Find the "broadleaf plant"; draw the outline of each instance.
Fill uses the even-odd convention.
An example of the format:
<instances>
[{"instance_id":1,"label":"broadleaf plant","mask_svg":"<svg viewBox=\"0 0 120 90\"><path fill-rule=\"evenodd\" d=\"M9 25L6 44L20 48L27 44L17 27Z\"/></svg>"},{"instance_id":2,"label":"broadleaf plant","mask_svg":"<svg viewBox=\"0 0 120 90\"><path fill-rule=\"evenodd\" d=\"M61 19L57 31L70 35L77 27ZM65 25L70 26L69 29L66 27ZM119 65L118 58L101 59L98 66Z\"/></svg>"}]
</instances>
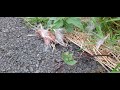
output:
<instances>
[{"instance_id":1,"label":"broadleaf plant","mask_svg":"<svg viewBox=\"0 0 120 90\"><path fill-rule=\"evenodd\" d=\"M69 65L74 65L78 62L73 59L73 54L68 52L64 52L63 54L62 52L62 58L65 63Z\"/></svg>"},{"instance_id":2,"label":"broadleaf plant","mask_svg":"<svg viewBox=\"0 0 120 90\"><path fill-rule=\"evenodd\" d=\"M79 18L75 17L59 17L55 18L54 16L54 18L53 17L49 18L49 21L48 21L50 24L50 21L52 25L48 24L50 25L47 27L51 27L52 29L65 28L67 32L72 32L74 28L74 26L81 29L82 31L84 29L82 24Z\"/></svg>"},{"instance_id":3,"label":"broadleaf plant","mask_svg":"<svg viewBox=\"0 0 120 90\"><path fill-rule=\"evenodd\" d=\"M67 32L72 32L74 28L75 27L80 28L82 31L84 29L83 25L80 20L80 18L76 17L28 17L24 19L32 25L35 25L41 23L43 25L44 25L45 28L50 28L51 31L53 31L53 29L65 28Z\"/></svg>"},{"instance_id":4,"label":"broadleaf plant","mask_svg":"<svg viewBox=\"0 0 120 90\"><path fill-rule=\"evenodd\" d=\"M69 24L71 24L83 30L84 29L82 24L79 18L75 17L71 17L67 18L66 22Z\"/></svg>"},{"instance_id":5,"label":"broadleaf plant","mask_svg":"<svg viewBox=\"0 0 120 90\"><path fill-rule=\"evenodd\" d=\"M58 21L54 22L53 27L55 29L57 29L63 26L63 20L59 20L61 19L57 20Z\"/></svg>"}]
</instances>

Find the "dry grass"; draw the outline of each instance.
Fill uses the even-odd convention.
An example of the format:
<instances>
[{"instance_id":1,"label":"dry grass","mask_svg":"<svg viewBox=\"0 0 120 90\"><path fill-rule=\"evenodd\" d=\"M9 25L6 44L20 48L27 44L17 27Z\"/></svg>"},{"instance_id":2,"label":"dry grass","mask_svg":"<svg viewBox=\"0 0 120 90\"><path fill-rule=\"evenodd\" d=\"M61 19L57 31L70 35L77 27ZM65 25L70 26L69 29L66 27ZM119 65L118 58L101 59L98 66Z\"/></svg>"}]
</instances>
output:
<instances>
[{"instance_id":1,"label":"dry grass","mask_svg":"<svg viewBox=\"0 0 120 90\"><path fill-rule=\"evenodd\" d=\"M82 21L82 26L84 26L83 31L81 28L81 30L75 27L75 30L71 33L66 33L65 35L67 39L83 49L83 50L87 52L93 56L95 56L95 60L98 61L109 73L109 71L114 69L120 62L120 17L96 17L98 18L92 17L80 17L81 23ZM30 24L38 22L42 22L44 24L48 22L48 18L38 17L36 17L29 20L28 18ZM96 43L99 43L100 40L105 41L105 42L100 45L98 45L99 48L98 48L96 47ZM104 39L106 36L109 35L109 39L108 37L107 40L101 40ZM89 28L87 32L86 27L89 26ZM33 27L32 24L31 27Z\"/></svg>"},{"instance_id":2,"label":"dry grass","mask_svg":"<svg viewBox=\"0 0 120 90\"><path fill-rule=\"evenodd\" d=\"M96 55L95 60L99 62L109 73L110 71L111 70L117 66L118 63L119 65L120 61L120 54L115 54L114 52L103 45L98 49L96 48L95 44L90 44L91 41L90 40L91 37L86 33L84 33L77 31L72 32L74 33L70 33L65 35L67 39L75 44L81 48L85 51L92 55ZM111 57L109 56L102 56L103 55L112 55ZM102 55L100 56L96 56L98 55Z\"/></svg>"}]
</instances>

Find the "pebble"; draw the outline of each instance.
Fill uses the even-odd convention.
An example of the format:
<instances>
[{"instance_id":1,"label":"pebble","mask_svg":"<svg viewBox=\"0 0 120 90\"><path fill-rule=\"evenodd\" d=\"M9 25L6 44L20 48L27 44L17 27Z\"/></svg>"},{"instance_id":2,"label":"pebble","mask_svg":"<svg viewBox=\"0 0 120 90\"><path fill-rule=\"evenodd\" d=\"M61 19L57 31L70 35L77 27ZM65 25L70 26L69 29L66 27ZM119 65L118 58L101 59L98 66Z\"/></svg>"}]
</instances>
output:
<instances>
[{"instance_id":1,"label":"pebble","mask_svg":"<svg viewBox=\"0 0 120 90\"><path fill-rule=\"evenodd\" d=\"M39 73L41 71L37 70L36 69L35 73Z\"/></svg>"}]
</instances>

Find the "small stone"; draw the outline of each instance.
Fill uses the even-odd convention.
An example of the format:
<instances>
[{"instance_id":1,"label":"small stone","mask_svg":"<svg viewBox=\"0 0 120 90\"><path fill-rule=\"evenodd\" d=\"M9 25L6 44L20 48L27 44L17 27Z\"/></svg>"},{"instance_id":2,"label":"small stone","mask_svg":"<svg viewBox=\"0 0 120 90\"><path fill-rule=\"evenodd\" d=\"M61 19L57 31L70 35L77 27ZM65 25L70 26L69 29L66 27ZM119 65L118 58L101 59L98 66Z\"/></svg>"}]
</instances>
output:
<instances>
[{"instance_id":1,"label":"small stone","mask_svg":"<svg viewBox=\"0 0 120 90\"><path fill-rule=\"evenodd\" d=\"M39 55L41 54L37 54L37 58Z\"/></svg>"},{"instance_id":2,"label":"small stone","mask_svg":"<svg viewBox=\"0 0 120 90\"><path fill-rule=\"evenodd\" d=\"M36 67L39 67L39 63L38 64L37 62Z\"/></svg>"},{"instance_id":3,"label":"small stone","mask_svg":"<svg viewBox=\"0 0 120 90\"><path fill-rule=\"evenodd\" d=\"M29 71L32 72L34 71L32 67L29 67Z\"/></svg>"},{"instance_id":4,"label":"small stone","mask_svg":"<svg viewBox=\"0 0 120 90\"><path fill-rule=\"evenodd\" d=\"M39 73L41 71L37 70L36 69L35 73Z\"/></svg>"}]
</instances>

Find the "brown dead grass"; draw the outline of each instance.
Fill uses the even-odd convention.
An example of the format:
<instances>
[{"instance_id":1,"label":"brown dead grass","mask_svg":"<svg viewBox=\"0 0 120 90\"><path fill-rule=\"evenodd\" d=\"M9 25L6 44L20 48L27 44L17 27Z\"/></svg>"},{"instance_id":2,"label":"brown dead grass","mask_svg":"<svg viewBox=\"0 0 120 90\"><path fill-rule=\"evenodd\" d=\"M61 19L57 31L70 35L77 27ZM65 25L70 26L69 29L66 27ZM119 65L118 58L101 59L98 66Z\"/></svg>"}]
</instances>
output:
<instances>
[{"instance_id":1,"label":"brown dead grass","mask_svg":"<svg viewBox=\"0 0 120 90\"><path fill-rule=\"evenodd\" d=\"M91 38L88 34L80 32L76 30L72 33L68 33L64 36L71 42L72 42L81 48L85 51L92 55L96 55L97 57L95 57L95 60L99 62L108 72L117 66L118 63L119 65L120 61L120 55L118 54L114 54L116 53L106 47L104 46L106 45L102 45L98 50L94 44L90 44L90 42L93 42L89 39ZM110 56L97 56L98 55L112 55Z\"/></svg>"}]
</instances>

